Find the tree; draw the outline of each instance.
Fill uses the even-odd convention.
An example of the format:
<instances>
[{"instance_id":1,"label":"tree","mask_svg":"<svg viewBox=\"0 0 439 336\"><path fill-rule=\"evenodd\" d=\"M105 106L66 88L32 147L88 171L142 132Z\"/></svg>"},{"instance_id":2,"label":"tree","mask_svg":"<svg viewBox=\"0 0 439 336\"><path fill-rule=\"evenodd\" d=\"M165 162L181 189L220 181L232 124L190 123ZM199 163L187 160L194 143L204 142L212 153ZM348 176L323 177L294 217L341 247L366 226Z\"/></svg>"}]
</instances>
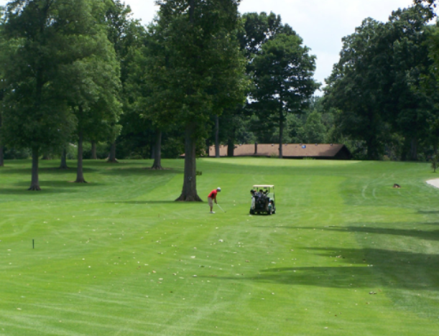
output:
<instances>
[{"instance_id":1,"label":"tree","mask_svg":"<svg viewBox=\"0 0 439 336\"><path fill-rule=\"evenodd\" d=\"M369 19L364 20L362 26L358 27L355 33L343 39L343 48L340 54L340 61L335 66L326 88L325 99L327 106L336 108L339 112L336 117L337 124L343 134L366 143L368 159L379 159L383 153L387 143L391 143L395 133L405 138L406 158L417 160L417 147L428 129L427 121L431 109L422 93L414 88L419 87L423 76L427 73L431 63L429 59L427 41L430 32L425 28L431 14L424 7L417 5L407 9L394 11L386 24Z\"/></svg>"},{"instance_id":2,"label":"tree","mask_svg":"<svg viewBox=\"0 0 439 336\"><path fill-rule=\"evenodd\" d=\"M246 59L246 96L249 96L252 85L251 77L253 60L261 50L263 44L270 40L274 39L278 34L295 34L294 30L287 24L282 24L280 16L273 13L268 14L262 12L260 13L246 13L242 15L241 24L237 32L238 39L241 51ZM234 107L224 110L221 116L215 119L215 142L216 153L219 153L219 145L220 141L227 142L228 147L228 151L227 155L231 157L234 153L235 142L239 138L241 142L246 143L253 140L253 132L249 131L251 117L254 112L248 104L238 104ZM252 124L257 133L262 133L266 134L273 130L273 128L264 123L259 123Z\"/></svg>"},{"instance_id":3,"label":"tree","mask_svg":"<svg viewBox=\"0 0 439 336\"><path fill-rule=\"evenodd\" d=\"M120 105L118 98L120 84L119 79L119 66L114 49L107 37L107 28L103 23L99 24L97 19L104 17L105 6L99 3L91 2L85 16L81 16L81 21L76 28L77 33L72 41L72 45L81 47L71 51L72 63L60 67L59 71L64 84L65 97L76 119L76 134L78 142L78 159L76 183L85 183L83 172L83 140L90 139L108 138L118 120L120 113Z\"/></svg>"},{"instance_id":4,"label":"tree","mask_svg":"<svg viewBox=\"0 0 439 336\"><path fill-rule=\"evenodd\" d=\"M5 80L4 82L3 76L1 70L2 70L0 67L0 167L4 167L4 152L3 145L1 137L2 123L2 103L4 96L5 91L4 88ZM3 7L0 6L0 52L4 49L3 46L3 14ZM0 61L1 63L2 59L1 55L0 54Z\"/></svg>"},{"instance_id":5,"label":"tree","mask_svg":"<svg viewBox=\"0 0 439 336\"><path fill-rule=\"evenodd\" d=\"M262 45L262 48L255 58L252 65L254 86L251 95L255 102L253 104L261 122L270 121L278 125L279 131L279 158L283 157L282 151L283 135L285 121L287 113L300 113L306 105L308 100L318 87L318 85L312 77L315 70L315 56L309 55L309 48L302 45L302 40L298 35L294 34L288 35L279 33L276 37Z\"/></svg>"},{"instance_id":6,"label":"tree","mask_svg":"<svg viewBox=\"0 0 439 336\"><path fill-rule=\"evenodd\" d=\"M264 12L259 13L245 13L242 17L242 26L238 31L238 37L241 49L243 51L248 62L247 68L249 73L251 70L251 65L252 61L261 50L263 45L268 41L274 39L278 34L292 35L296 34L292 28L292 27L287 24L283 24L280 15L276 15L272 12L268 15Z\"/></svg>"},{"instance_id":7,"label":"tree","mask_svg":"<svg viewBox=\"0 0 439 336\"><path fill-rule=\"evenodd\" d=\"M172 111L185 133L185 168L182 192L177 201L201 201L196 190L196 152L197 144L205 135L204 126L211 116L221 114L222 110L244 99L243 77L244 65L240 54L235 32L238 25L238 15L237 8L240 0L169 0L156 2L160 5L159 19L158 23L164 30L164 50L170 51L162 75L157 77L156 88L161 97L160 101L164 106L164 112ZM162 54L158 53L152 56L159 61ZM154 72L158 68L152 68ZM153 97L159 97L153 93Z\"/></svg>"},{"instance_id":8,"label":"tree","mask_svg":"<svg viewBox=\"0 0 439 336\"><path fill-rule=\"evenodd\" d=\"M215 143L215 155L218 156L220 143L227 143L228 147L228 156L234 156L234 151L235 143L239 138L241 142L254 141L253 131L260 136L260 140L270 138L270 143L275 127L265 119L261 122L252 123L252 116L254 112L247 102L247 104L238 104L234 107L230 108L224 110L221 116L217 116L205 127L208 128L212 125L215 132L214 136L208 138L208 147L211 143ZM288 24L282 24L280 16L273 13L268 14L263 12L261 13L246 13L242 15L241 24L237 32L238 39L241 51L247 60L246 65L246 95L249 96L252 82L251 77L253 60L261 50L263 44L270 40L272 40L279 34L291 35L296 33Z\"/></svg>"},{"instance_id":9,"label":"tree","mask_svg":"<svg viewBox=\"0 0 439 336\"><path fill-rule=\"evenodd\" d=\"M154 161L151 169L158 170L163 170L161 162L162 142L162 136L163 132L175 119L173 114L167 104L166 98L164 98L163 93L169 94L166 87L157 87L157 85L166 74L167 59L169 58L169 52L165 46L163 27L158 24L152 24L148 26L147 34L143 36L141 47L130 49L130 60L126 85L129 109L133 112L142 120L138 123L142 125L147 124L144 130L148 129L153 134L152 151L152 157Z\"/></svg>"},{"instance_id":10,"label":"tree","mask_svg":"<svg viewBox=\"0 0 439 336\"><path fill-rule=\"evenodd\" d=\"M132 49L141 47L144 40L145 30L139 21L131 18L132 14L131 7L120 0L110 0L110 4L107 8L105 16L105 20L108 30L108 38L113 45L117 59L120 65L120 80L122 87L122 96L123 109L125 113L121 115L120 125L124 125L129 120L125 120L124 114L130 113L127 100L124 98L130 95L126 89L126 85L129 75L132 53ZM111 139L110 153L107 162L112 163L116 163L116 140L119 135L121 130L120 126L114 125Z\"/></svg>"},{"instance_id":11,"label":"tree","mask_svg":"<svg viewBox=\"0 0 439 336\"><path fill-rule=\"evenodd\" d=\"M60 147L71 133L75 123L70 107L67 103L65 88L60 70L64 66L72 64L75 60L72 55L73 51L82 47L76 44L78 38L78 27L82 24L83 18L89 15L89 3L85 0L36 0L32 1L24 0L16 0L9 3L6 8L4 28L5 48L2 52L5 56L1 66L6 85L6 89L3 108L3 138L7 144L11 144L16 148L32 148L32 180L29 190L40 190L38 175L38 168L39 156L42 150Z\"/></svg>"},{"instance_id":12,"label":"tree","mask_svg":"<svg viewBox=\"0 0 439 336\"><path fill-rule=\"evenodd\" d=\"M429 112L427 122L428 125L426 134L424 134L424 145L428 148L432 148L432 158L437 161L438 150L439 146L439 72L438 68L439 62L439 27L437 26L428 26L428 37L426 45L429 47L429 58L432 62L427 72L422 75L417 85L412 85L411 89L415 91L417 95L422 95L426 104L427 102Z\"/></svg>"},{"instance_id":13,"label":"tree","mask_svg":"<svg viewBox=\"0 0 439 336\"><path fill-rule=\"evenodd\" d=\"M403 156L408 159L415 161L418 159L418 148L425 138L429 127L428 123L433 107L426 97L423 91L419 89L424 77L429 76L432 67L432 63L429 53L429 40L432 30L427 26L430 16L430 12L422 6L415 6L407 9L394 11L386 24L388 37L392 42L391 59L392 69L390 73L392 77L392 85L386 94L389 100L387 110L394 129L404 137L406 146Z\"/></svg>"},{"instance_id":14,"label":"tree","mask_svg":"<svg viewBox=\"0 0 439 336\"><path fill-rule=\"evenodd\" d=\"M2 89L0 87L0 167L3 167L4 165L4 159L3 146L1 138L2 122L2 111L1 103L3 99L4 94ZM0 77L0 82L2 81Z\"/></svg>"},{"instance_id":15,"label":"tree","mask_svg":"<svg viewBox=\"0 0 439 336\"><path fill-rule=\"evenodd\" d=\"M434 11L437 6L436 4L436 0L414 0L413 2L415 5L422 6L426 9L428 10L428 20L430 20L437 16Z\"/></svg>"},{"instance_id":16,"label":"tree","mask_svg":"<svg viewBox=\"0 0 439 336\"><path fill-rule=\"evenodd\" d=\"M310 114L309 114L303 127L302 140L301 142L308 143L321 143L325 142L326 130L325 126L322 121L322 114L315 110Z\"/></svg>"},{"instance_id":17,"label":"tree","mask_svg":"<svg viewBox=\"0 0 439 336\"><path fill-rule=\"evenodd\" d=\"M335 115L336 123L343 134L348 135L357 140L363 140L367 146L367 159L379 159L384 149L384 144L388 131L385 122L386 118L383 108L386 97L382 92L387 91L391 85L390 68L387 55L388 45L385 40L377 40L381 33L385 28L384 24L369 18L363 21L362 25L356 28L356 32L344 38L339 62L335 64L331 75L326 81L328 85L325 89L325 106L339 112Z\"/></svg>"}]
</instances>

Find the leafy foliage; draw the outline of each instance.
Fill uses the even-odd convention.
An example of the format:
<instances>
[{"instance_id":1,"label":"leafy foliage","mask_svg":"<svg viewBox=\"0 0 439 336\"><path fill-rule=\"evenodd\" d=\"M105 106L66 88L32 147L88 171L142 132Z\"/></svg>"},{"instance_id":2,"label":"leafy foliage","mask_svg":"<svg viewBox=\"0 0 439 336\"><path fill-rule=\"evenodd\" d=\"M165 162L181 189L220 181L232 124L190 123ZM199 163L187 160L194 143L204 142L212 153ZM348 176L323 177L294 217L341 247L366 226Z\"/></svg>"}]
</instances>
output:
<instances>
[{"instance_id":1,"label":"leafy foliage","mask_svg":"<svg viewBox=\"0 0 439 336\"><path fill-rule=\"evenodd\" d=\"M282 152L281 148L285 118L288 113L299 113L306 107L308 100L318 87L318 85L312 77L315 70L315 56L309 55L309 48L302 46L302 39L296 34L289 35L283 34L279 34L273 39L268 41L262 45L262 49L255 58L252 64L254 88L251 93L251 97L254 101L252 105L257 114L262 125L278 125L279 129L279 156L282 157Z\"/></svg>"},{"instance_id":2,"label":"leafy foliage","mask_svg":"<svg viewBox=\"0 0 439 336\"><path fill-rule=\"evenodd\" d=\"M325 98L326 106L337 108L336 121L339 132L355 140L365 141L368 159L380 159L395 135L403 137L402 157L413 160L418 158L418 144L422 142L427 133L428 123L432 110L432 101L428 101L420 89L424 77L428 74L431 63L427 43L431 30L426 26L431 14L425 7L418 5L407 9L394 11L386 24L369 19L364 20L361 26L357 28L355 33L343 39L343 48L340 54L340 60L334 67L332 75L328 78Z\"/></svg>"}]
</instances>

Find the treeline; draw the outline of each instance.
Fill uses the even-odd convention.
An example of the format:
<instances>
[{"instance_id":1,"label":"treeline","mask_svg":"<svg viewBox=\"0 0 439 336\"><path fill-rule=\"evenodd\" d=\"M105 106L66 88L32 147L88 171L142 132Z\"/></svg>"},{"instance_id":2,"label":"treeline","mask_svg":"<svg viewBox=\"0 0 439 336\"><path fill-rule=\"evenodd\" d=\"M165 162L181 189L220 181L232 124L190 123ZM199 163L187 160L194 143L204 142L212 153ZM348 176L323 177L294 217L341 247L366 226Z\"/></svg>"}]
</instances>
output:
<instances>
[{"instance_id":1,"label":"treeline","mask_svg":"<svg viewBox=\"0 0 439 336\"><path fill-rule=\"evenodd\" d=\"M0 29L0 150L6 147L7 157L32 157L32 181L30 190L39 190L38 164L41 157L61 156L61 167L66 167L66 158L74 156L78 159L76 183L85 182L82 167L83 157L108 157L108 162L115 162L117 157L154 157L153 169L162 169L161 161L162 153L173 157L185 152L185 173L182 193L178 200L200 200L196 191L196 157L215 141L218 145L221 137L234 144L243 137L261 139L271 133L280 144L290 137L290 118L305 109L318 85L314 80L315 58L297 33L274 14L238 14L239 0L158 0L159 11L154 21L145 27L131 17L131 9L119 0L13 0L2 11Z\"/></svg>"},{"instance_id":2,"label":"treeline","mask_svg":"<svg viewBox=\"0 0 439 336\"><path fill-rule=\"evenodd\" d=\"M119 0L13 0L1 11L0 41L0 166L4 157L32 157L32 181L30 190L39 190L38 164L41 157L61 157L61 168L67 167L66 159L74 157L78 160L76 182L85 183L82 166L83 158L107 158L108 162L117 162L117 158L154 158L153 169L162 169L161 156L174 157L185 152L185 172L182 192L178 200L200 200L196 191L196 157L204 152L210 144L228 144L230 157L237 142L279 143L279 157L282 158L282 142L310 143L345 142L358 158L382 159L385 154L392 159L415 160L436 154L439 134L437 65L439 61L439 34L438 27L428 24L433 17L433 1L416 0L412 7L394 12L385 24L367 18L354 34L344 38L339 62L335 65L322 98L312 96L321 85L314 80L315 58L298 34L276 14L238 13L239 0L156 0L160 10L153 22L145 27L132 17L131 9Z\"/></svg>"},{"instance_id":3,"label":"treeline","mask_svg":"<svg viewBox=\"0 0 439 336\"><path fill-rule=\"evenodd\" d=\"M420 160L435 159L439 142L439 75L438 71L439 59L439 26L430 24L434 16L434 1L416 1L414 5L406 9L400 9L393 12L386 23L378 22L370 18L364 20L354 33L344 38L339 62L334 65L332 74L327 80L323 104L326 109L333 109L335 127L333 131L333 138L349 142L357 157L378 160L384 158L395 160Z\"/></svg>"},{"instance_id":4,"label":"treeline","mask_svg":"<svg viewBox=\"0 0 439 336\"><path fill-rule=\"evenodd\" d=\"M435 5L434 1L415 0L410 8L394 10L387 22L379 22L369 18L365 19L352 35L344 37L339 63L335 64L331 76L327 79L323 97L313 97L305 101L308 105L288 115L285 119L285 130L281 137L284 142L307 143L344 143L351 151L356 159L418 161L438 161L439 131L439 89L438 85L439 53L439 26L433 22ZM279 128L277 123L272 123L270 116L264 119L264 113L258 115L251 102L246 105L247 115L238 125L238 143L258 142L263 143L272 143L279 142ZM235 141L227 135L227 127L223 131L220 127L219 138L220 143L232 145ZM227 124L228 120L225 116L220 116L220 125Z\"/></svg>"}]
</instances>

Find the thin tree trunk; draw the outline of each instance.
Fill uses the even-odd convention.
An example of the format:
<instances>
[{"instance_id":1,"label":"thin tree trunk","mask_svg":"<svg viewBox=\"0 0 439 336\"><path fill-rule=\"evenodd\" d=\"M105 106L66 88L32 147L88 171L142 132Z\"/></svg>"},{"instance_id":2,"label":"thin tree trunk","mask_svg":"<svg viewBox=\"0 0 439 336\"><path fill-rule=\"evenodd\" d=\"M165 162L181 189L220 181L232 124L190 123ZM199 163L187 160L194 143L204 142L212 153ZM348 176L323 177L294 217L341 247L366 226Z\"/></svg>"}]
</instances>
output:
<instances>
[{"instance_id":1,"label":"thin tree trunk","mask_svg":"<svg viewBox=\"0 0 439 336\"><path fill-rule=\"evenodd\" d=\"M196 141L193 136L193 135L197 126L193 123L187 123L185 131L185 158L184 179L182 193L179 198L176 199L176 201L186 201L191 202L196 201L201 202L201 200L197 193L196 186Z\"/></svg>"},{"instance_id":2,"label":"thin tree trunk","mask_svg":"<svg viewBox=\"0 0 439 336\"><path fill-rule=\"evenodd\" d=\"M0 167L3 167L4 165L4 151L3 146L0 141Z\"/></svg>"},{"instance_id":3,"label":"thin tree trunk","mask_svg":"<svg viewBox=\"0 0 439 336\"><path fill-rule=\"evenodd\" d=\"M215 157L218 158L220 157L220 153L219 136L219 118L217 114L215 117Z\"/></svg>"},{"instance_id":4,"label":"thin tree trunk","mask_svg":"<svg viewBox=\"0 0 439 336\"><path fill-rule=\"evenodd\" d=\"M417 149L417 140L416 138L412 138L410 145L410 158L412 161L416 161L418 160Z\"/></svg>"},{"instance_id":5,"label":"thin tree trunk","mask_svg":"<svg viewBox=\"0 0 439 336\"><path fill-rule=\"evenodd\" d=\"M283 121L283 116L282 105L279 113L280 117L279 132L279 158L283 158L283 126L284 128Z\"/></svg>"},{"instance_id":6,"label":"thin tree trunk","mask_svg":"<svg viewBox=\"0 0 439 336\"><path fill-rule=\"evenodd\" d=\"M91 157L93 160L97 160L96 144L95 140L94 142L93 140L91 143Z\"/></svg>"},{"instance_id":7,"label":"thin tree trunk","mask_svg":"<svg viewBox=\"0 0 439 336\"><path fill-rule=\"evenodd\" d=\"M161 164L161 148L162 132L159 130L157 130L156 133L156 140L154 146L154 162L151 168L152 169L159 170L163 170L163 168Z\"/></svg>"},{"instance_id":8,"label":"thin tree trunk","mask_svg":"<svg viewBox=\"0 0 439 336\"><path fill-rule=\"evenodd\" d=\"M116 158L116 142L114 141L111 145L109 157L107 161L107 162L112 163L118 163L118 162Z\"/></svg>"},{"instance_id":9,"label":"thin tree trunk","mask_svg":"<svg viewBox=\"0 0 439 336\"><path fill-rule=\"evenodd\" d=\"M31 185L29 189L27 190L34 191L40 191L41 189L39 185L38 167L39 161L39 152L38 148L33 148L32 151L32 176Z\"/></svg>"},{"instance_id":10,"label":"thin tree trunk","mask_svg":"<svg viewBox=\"0 0 439 336\"><path fill-rule=\"evenodd\" d=\"M234 157L234 151L235 147L234 134L230 136L229 136L227 144L227 156L230 157Z\"/></svg>"},{"instance_id":11,"label":"thin tree trunk","mask_svg":"<svg viewBox=\"0 0 439 336\"><path fill-rule=\"evenodd\" d=\"M4 148L0 140L0 167L3 167L4 165ZM2 126L2 117L0 112L0 130Z\"/></svg>"},{"instance_id":12,"label":"thin tree trunk","mask_svg":"<svg viewBox=\"0 0 439 336\"><path fill-rule=\"evenodd\" d=\"M61 159L60 167L58 168L63 169L68 169L67 162L67 150L64 148L62 152Z\"/></svg>"},{"instance_id":13,"label":"thin tree trunk","mask_svg":"<svg viewBox=\"0 0 439 336\"><path fill-rule=\"evenodd\" d=\"M87 183L84 178L83 173L83 136L82 131L79 132L78 143L78 149L77 168L77 177L75 181L75 183Z\"/></svg>"},{"instance_id":14,"label":"thin tree trunk","mask_svg":"<svg viewBox=\"0 0 439 336\"><path fill-rule=\"evenodd\" d=\"M206 139L205 144L206 152L206 156L209 157L210 157L210 146L209 141L210 140Z\"/></svg>"}]
</instances>

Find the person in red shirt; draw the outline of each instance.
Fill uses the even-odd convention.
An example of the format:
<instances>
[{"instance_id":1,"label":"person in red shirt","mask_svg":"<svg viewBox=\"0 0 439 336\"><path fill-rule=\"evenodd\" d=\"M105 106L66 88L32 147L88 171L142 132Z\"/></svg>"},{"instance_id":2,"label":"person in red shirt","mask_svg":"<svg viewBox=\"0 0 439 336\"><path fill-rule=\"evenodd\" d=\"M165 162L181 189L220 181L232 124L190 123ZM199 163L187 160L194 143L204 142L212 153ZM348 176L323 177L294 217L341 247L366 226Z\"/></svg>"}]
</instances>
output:
<instances>
[{"instance_id":1,"label":"person in red shirt","mask_svg":"<svg viewBox=\"0 0 439 336\"><path fill-rule=\"evenodd\" d=\"M211 191L208 196L208 203L210 207L210 213L212 214L216 213L213 210L213 202L214 200L217 205L217 193L220 192L221 192L221 188L219 186L218 188Z\"/></svg>"}]
</instances>

